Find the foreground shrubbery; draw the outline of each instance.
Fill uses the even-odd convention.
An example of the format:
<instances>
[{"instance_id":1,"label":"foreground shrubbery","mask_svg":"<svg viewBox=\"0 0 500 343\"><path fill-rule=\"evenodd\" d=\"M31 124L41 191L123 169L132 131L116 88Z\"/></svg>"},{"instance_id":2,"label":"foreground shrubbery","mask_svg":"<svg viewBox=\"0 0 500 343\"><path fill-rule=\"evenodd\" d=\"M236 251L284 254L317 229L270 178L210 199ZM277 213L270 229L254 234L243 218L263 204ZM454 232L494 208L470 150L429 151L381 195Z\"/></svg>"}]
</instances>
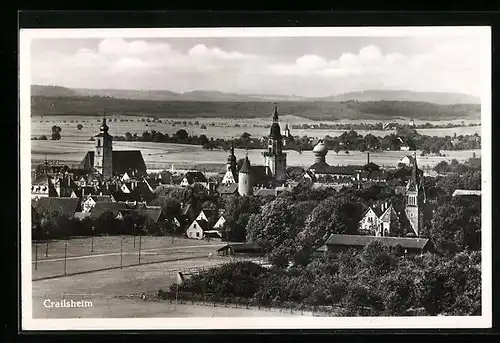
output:
<instances>
[{"instance_id":1,"label":"foreground shrubbery","mask_svg":"<svg viewBox=\"0 0 500 343\"><path fill-rule=\"evenodd\" d=\"M214 302L290 308L334 308L337 315L347 316L442 315L480 315L481 307L481 264L479 252L462 252L451 258L447 258L429 254L421 256L399 256L395 250L384 246L375 241L360 252L350 251L333 256L319 258L306 266L283 269L276 268L266 269L250 262L239 262L213 268L187 279L184 285L179 287L179 299L195 301L205 300ZM168 291L159 292L161 297L171 299L176 295L177 285L173 284Z\"/></svg>"}]
</instances>

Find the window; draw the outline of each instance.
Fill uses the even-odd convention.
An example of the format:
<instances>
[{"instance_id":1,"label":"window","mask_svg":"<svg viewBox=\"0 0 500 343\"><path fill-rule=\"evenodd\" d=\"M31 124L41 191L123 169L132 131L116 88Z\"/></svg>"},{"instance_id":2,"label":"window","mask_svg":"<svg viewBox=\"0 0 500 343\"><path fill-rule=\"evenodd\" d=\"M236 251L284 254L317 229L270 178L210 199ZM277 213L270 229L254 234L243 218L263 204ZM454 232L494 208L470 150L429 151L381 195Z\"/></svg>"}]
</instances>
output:
<instances>
[{"instance_id":1,"label":"window","mask_svg":"<svg viewBox=\"0 0 500 343\"><path fill-rule=\"evenodd\" d=\"M101 141L99 138L97 141L97 147L101 147Z\"/></svg>"},{"instance_id":2,"label":"window","mask_svg":"<svg viewBox=\"0 0 500 343\"><path fill-rule=\"evenodd\" d=\"M196 232L196 237L200 237L200 232Z\"/></svg>"}]
</instances>

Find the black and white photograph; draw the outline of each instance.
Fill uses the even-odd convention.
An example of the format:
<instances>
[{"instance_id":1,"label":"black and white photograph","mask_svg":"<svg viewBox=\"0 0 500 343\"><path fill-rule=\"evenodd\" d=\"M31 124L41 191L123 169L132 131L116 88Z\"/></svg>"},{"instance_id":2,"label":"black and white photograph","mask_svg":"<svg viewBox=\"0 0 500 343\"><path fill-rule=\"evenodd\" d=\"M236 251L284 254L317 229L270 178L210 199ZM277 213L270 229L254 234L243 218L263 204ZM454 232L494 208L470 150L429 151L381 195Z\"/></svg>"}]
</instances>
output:
<instances>
[{"instance_id":1,"label":"black and white photograph","mask_svg":"<svg viewBox=\"0 0 500 343\"><path fill-rule=\"evenodd\" d=\"M167 329L489 328L492 320L491 251L491 36L489 27L422 27L397 27L79 29L21 29L20 34L20 98L22 329L29 330Z\"/></svg>"}]
</instances>

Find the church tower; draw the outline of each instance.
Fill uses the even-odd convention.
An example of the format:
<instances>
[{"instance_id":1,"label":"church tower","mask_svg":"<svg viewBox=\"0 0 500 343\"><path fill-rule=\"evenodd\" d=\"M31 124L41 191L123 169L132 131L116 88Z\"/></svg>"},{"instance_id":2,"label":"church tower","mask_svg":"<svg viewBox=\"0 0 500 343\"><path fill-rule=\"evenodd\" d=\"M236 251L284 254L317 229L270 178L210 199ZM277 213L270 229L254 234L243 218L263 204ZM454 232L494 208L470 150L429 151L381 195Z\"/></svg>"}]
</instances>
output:
<instances>
[{"instance_id":1,"label":"church tower","mask_svg":"<svg viewBox=\"0 0 500 343\"><path fill-rule=\"evenodd\" d=\"M273 122L271 126L270 134L268 138L268 147L267 151L263 153L265 159L265 163L268 168L268 170L272 175L276 181L281 182L286 181L286 153L283 153L283 138L280 127L278 121L278 115L277 106L275 105L273 117Z\"/></svg>"},{"instance_id":2,"label":"church tower","mask_svg":"<svg viewBox=\"0 0 500 343\"><path fill-rule=\"evenodd\" d=\"M424 204L426 203L424 187L423 186L423 180L418 169L417 165L416 156L416 152L413 161L413 168L411 177L408 183L406 188L405 211L406 215L415 234L418 238L422 234L423 226L423 216Z\"/></svg>"},{"instance_id":3,"label":"church tower","mask_svg":"<svg viewBox=\"0 0 500 343\"><path fill-rule=\"evenodd\" d=\"M237 173L237 163L236 158L234 154L234 146L232 143L230 150L230 154L228 157L226 168L226 172L223 178L222 183L223 184L227 184L236 183L237 181L238 174Z\"/></svg>"},{"instance_id":4,"label":"church tower","mask_svg":"<svg viewBox=\"0 0 500 343\"><path fill-rule=\"evenodd\" d=\"M107 180L111 178L113 174L112 165L112 158L113 154L112 143L112 136L108 132L109 128L106 123L106 118L103 118L102 124L100 128L100 133L94 137L95 143L94 163L94 167L99 173L103 175L104 179Z\"/></svg>"},{"instance_id":5,"label":"church tower","mask_svg":"<svg viewBox=\"0 0 500 343\"><path fill-rule=\"evenodd\" d=\"M247 155L243 162L242 166L239 171L238 178L238 192L241 196L248 195L252 195L253 193L253 186L251 180L251 165Z\"/></svg>"}]
</instances>

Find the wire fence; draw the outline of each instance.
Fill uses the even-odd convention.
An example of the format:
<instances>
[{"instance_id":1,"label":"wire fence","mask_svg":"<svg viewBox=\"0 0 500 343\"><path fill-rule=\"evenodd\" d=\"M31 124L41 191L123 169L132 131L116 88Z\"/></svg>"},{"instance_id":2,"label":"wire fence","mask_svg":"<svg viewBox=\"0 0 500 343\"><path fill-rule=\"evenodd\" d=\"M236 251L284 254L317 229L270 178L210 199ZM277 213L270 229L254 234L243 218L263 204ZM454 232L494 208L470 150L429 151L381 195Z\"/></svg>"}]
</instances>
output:
<instances>
[{"instance_id":1,"label":"wire fence","mask_svg":"<svg viewBox=\"0 0 500 343\"><path fill-rule=\"evenodd\" d=\"M203 242L178 238L174 241L169 237L133 236L107 236L103 237L90 237L60 241L33 242L32 251L32 279L37 280L106 270L119 269L156 263L171 262L175 266L175 270L185 270L185 264L189 264L189 260L198 260L195 265L200 266L220 264L228 260L213 254L215 250L224 244L220 243L211 244Z\"/></svg>"}]
</instances>

